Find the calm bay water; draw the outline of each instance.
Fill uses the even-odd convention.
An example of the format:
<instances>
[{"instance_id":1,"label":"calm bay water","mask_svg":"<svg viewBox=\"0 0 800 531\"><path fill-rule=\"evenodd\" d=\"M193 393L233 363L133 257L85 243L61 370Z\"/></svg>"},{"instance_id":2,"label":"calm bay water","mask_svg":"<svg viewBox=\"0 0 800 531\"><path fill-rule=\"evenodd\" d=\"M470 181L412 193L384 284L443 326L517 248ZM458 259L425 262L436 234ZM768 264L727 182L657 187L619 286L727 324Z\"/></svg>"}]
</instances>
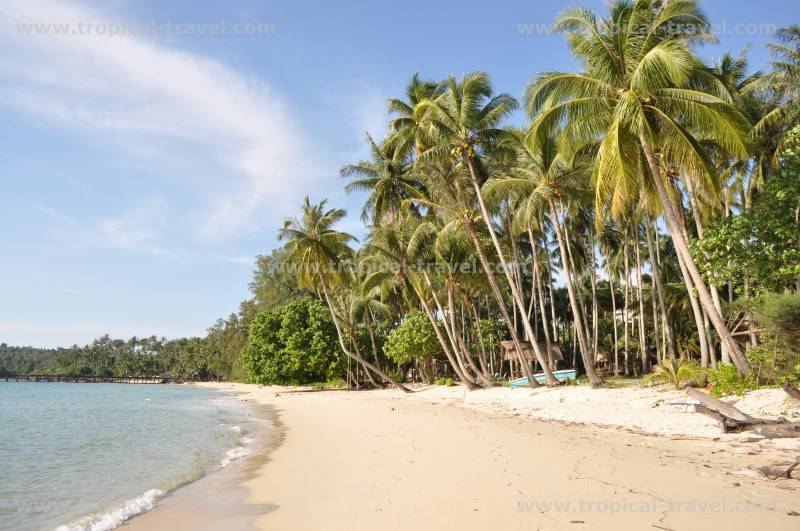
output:
<instances>
[{"instance_id":1,"label":"calm bay water","mask_svg":"<svg viewBox=\"0 0 800 531\"><path fill-rule=\"evenodd\" d=\"M220 468L245 455L255 432L266 422L253 417L247 405L217 391L187 386L0 382L0 530L55 529L110 529L123 523L127 518L151 508L158 498L179 486Z\"/></svg>"}]
</instances>

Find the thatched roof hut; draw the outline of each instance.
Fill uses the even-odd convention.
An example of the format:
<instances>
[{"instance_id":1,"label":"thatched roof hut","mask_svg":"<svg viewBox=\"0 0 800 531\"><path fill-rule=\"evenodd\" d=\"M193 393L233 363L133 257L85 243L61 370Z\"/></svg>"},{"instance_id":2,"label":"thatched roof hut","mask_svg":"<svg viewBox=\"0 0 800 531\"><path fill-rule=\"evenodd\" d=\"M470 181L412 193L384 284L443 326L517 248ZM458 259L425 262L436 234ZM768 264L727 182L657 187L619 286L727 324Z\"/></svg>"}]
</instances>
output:
<instances>
[{"instance_id":1,"label":"thatched roof hut","mask_svg":"<svg viewBox=\"0 0 800 531\"><path fill-rule=\"evenodd\" d=\"M517 361L517 357L514 342L509 340L500 342L501 355L505 361ZM531 342L522 340L521 344L523 357L529 362L535 360L535 357ZM565 360L558 344L551 344L550 354L553 361L562 361ZM547 353L546 343L543 341L538 341L537 344L539 348L543 353Z\"/></svg>"}]
</instances>

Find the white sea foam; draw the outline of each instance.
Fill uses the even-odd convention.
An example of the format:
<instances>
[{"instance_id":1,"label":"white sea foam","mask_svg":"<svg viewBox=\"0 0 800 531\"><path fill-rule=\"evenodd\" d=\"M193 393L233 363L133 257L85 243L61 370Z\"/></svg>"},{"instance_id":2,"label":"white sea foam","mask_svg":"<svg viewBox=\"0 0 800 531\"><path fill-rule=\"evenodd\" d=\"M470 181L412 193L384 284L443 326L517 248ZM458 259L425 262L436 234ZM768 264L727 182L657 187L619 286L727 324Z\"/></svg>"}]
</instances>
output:
<instances>
[{"instance_id":1,"label":"white sea foam","mask_svg":"<svg viewBox=\"0 0 800 531\"><path fill-rule=\"evenodd\" d=\"M240 426L236 425L230 427L231 431L233 431L239 433L243 430L242 429Z\"/></svg>"},{"instance_id":2,"label":"white sea foam","mask_svg":"<svg viewBox=\"0 0 800 531\"><path fill-rule=\"evenodd\" d=\"M246 448L242 446L239 446L232 449L228 450L223 458L220 463L220 468L225 468L233 462L243 458L249 455L250 451Z\"/></svg>"},{"instance_id":3,"label":"white sea foam","mask_svg":"<svg viewBox=\"0 0 800 531\"><path fill-rule=\"evenodd\" d=\"M59 526L55 531L106 531L118 527L132 517L152 509L158 499L164 496L164 491L157 489L152 489L139 496L124 503L123 505L105 513L94 515L72 524Z\"/></svg>"}]
</instances>

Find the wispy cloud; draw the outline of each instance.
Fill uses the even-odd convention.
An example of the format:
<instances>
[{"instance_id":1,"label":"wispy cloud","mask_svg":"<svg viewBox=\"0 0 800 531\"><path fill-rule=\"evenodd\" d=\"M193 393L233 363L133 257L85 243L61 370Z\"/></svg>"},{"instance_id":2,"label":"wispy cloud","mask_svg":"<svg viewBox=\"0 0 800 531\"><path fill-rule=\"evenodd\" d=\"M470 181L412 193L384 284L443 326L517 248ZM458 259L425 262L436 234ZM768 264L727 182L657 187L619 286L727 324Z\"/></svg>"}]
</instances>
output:
<instances>
[{"instance_id":1,"label":"wispy cloud","mask_svg":"<svg viewBox=\"0 0 800 531\"><path fill-rule=\"evenodd\" d=\"M159 231L157 227L165 221L165 212L169 206L166 200L162 198L154 197L146 200L128 212L118 216L102 218L98 221L99 230L98 243L107 247L131 250L168 258L178 258L177 254L173 251L157 244Z\"/></svg>"},{"instance_id":2,"label":"wispy cloud","mask_svg":"<svg viewBox=\"0 0 800 531\"><path fill-rule=\"evenodd\" d=\"M206 203L196 210L204 213L194 220L194 238L217 240L240 230L254 229L265 223L275 223L309 189L321 172L309 142L292 119L292 111L286 101L264 82L249 78L215 60L164 46L133 35L19 35L17 23L87 23L109 21L110 15L77 3L46 0L5 0L0 12L0 45L5 50L0 64L0 98L6 103L92 137L111 142L141 159L141 152L170 160L175 144L186 150L173 157L186 157L188 152L202 165L214 169L206 179L185 179L183 184ZM110 219L104 228L110 236L118 235L120 241L152 240L154 235L140 233L131 226Z\"/></svg>"}]
</instances>

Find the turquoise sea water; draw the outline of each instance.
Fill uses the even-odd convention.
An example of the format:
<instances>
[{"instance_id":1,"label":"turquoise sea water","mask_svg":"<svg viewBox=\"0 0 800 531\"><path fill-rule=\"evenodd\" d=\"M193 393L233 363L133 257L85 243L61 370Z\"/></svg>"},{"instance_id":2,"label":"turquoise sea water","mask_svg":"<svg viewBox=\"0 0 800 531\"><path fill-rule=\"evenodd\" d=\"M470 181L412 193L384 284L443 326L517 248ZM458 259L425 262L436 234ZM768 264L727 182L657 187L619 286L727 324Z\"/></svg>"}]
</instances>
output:
<instances>
[{"instance_id":1,"label":"turquoise sea water","mask_svg":"<svg viewBox=\"0 0 800 531\"><path fill-rule=\"evenodd\" d=\"M247 454L254 432L262 428L265 421L257 419L246 404L214 390L174 385L149 385L1 382L0 387L0 530L79 529L101 530L114 528L132 516L151 508L157 499L179 486L225 466Z\"/></svg>"}]
</instances>

